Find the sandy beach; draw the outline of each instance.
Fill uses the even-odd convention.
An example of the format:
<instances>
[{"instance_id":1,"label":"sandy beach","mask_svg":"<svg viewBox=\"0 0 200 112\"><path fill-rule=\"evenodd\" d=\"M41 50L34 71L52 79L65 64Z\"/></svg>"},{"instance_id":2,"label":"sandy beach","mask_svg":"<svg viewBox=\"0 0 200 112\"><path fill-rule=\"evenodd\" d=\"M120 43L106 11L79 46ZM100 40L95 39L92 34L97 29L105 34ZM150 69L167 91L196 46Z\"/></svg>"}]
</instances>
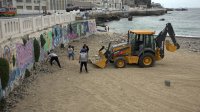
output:
<instances>
[{"instance_id":1,"label":"sandy beach","mask_svg":"<svg viewBox=\"0 0 200 112\"><path fill-rule=\"evenodd\" d=\"M177 40L181 47L177 52L173 53L165 51L165 57L163 60L156 62L155 66L150 68L140 68L136 65L129 65L125 68L117 69L110 63L105 69L98 68L91 64L88 65L89 73L79 73L79 67L78 58L79 50L85 42L90 47L89 56L92 58L103 45L107 46L110 40L123 40L122 35L114 33L98 33L86 38L72 42L71 45L75 46L75 60L68 60L66 53L66 49L60 50L55 50L60 57L62 69L59 69L57 65L50 66L49 64L45 64L38 68L38 72L33 74L31 77L35 77L33 81L29 85L26 90L27 95L26 95L17 103L11 109L12 112L200 112L200 68L200 39L179 37ZM171 80L171 86L169 87L165 86L165 80Z\"/></svg>"}]
</instances>

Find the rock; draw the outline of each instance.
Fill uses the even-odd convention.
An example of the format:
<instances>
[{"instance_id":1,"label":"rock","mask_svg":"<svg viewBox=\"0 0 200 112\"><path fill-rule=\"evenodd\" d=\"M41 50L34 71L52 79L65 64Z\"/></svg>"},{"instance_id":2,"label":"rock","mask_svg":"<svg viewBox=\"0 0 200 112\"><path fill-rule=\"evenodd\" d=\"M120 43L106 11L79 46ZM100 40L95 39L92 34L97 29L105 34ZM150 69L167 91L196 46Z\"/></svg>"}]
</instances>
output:
<instances>
[{"instance_id":1,"label":"rock","mask_svg":"<svg viewBox=\"0 0 200 112\"><path fill-rule=\"evenodd\" d=\"M171 83L170 80L165 80L165 86L166 86L170 87Z\"/></svg>"},{"instance_id":2,"label":"rock","mask_svg":"<svg viewBox=\"0 0 200 112\"><path fill-rule=\"evenodd\" d=\"M192 49L193 52L198 52L198 50L196 49Z\"/></svg>"},{"instance_id":3,"label":"rock","mask_svg":"<svg viewBox=\"0 0 200 112\"><path fill-rule=\"evenodd\" d=\"M161 18L160 21L165 21L165 19L163 18Z\"/></svg>"}]
</instances>

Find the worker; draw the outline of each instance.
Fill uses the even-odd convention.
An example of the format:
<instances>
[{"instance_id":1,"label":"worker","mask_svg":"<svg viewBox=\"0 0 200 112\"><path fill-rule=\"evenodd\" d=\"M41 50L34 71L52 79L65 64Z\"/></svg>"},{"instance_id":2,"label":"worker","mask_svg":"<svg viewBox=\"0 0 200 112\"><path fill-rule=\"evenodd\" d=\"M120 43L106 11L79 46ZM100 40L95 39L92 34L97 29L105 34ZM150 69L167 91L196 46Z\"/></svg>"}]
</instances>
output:
<instances>
[{"instance_id":1,"label":"worker","mask_svg":"<svg viewBox=\"0 0 200 112\"><path fill-rule=\"evenodd\" d=\"M105 27L105 31L108 32L109 32L109 26L106 25Z\"/></svg>"},{"instance_id":2,"label":"worker","mask_svg":"<svg viewBox=\"0 0 200 112\"><path fill-rule=\"evenodd\" d=\"M144 41L142 40L143 41L139 41L139 51L142 51L144 47Z\"/></svg>"},{"instance_id":3,"label":"worker","mask_svg":"<svg viewBox=\"0 0 200 112\"><path fill-rule=\"evenodd\" d=\"M139 46L139 51L142 51L144 47L143 43L142 45L141 43Z\"/></svg>"},{"instance_id":4,"label":"worker","mask_svg":"<svg viewBox=\"0 0 200 112\"><path fill-rule=\"evenodd\" d=\"M89 48L85 43L83 47L85 47L87 53L89 53Z\"/></svg>"},{"instance_id":5,"label":"worker","mask_svg":"<svg viewBox=\"0 0 200 112\"><path fill-rule=\"evenodd\" d=\"M88 60L88 54L85 47L84 46L80 53L79 59L80 67L80 73L82 73L82 68L84 64L85 70L88 74L87 64Z\"/></svg>"},{"instance_id":6,"label":"worker","mask_svg":"<svg viewBox=\"0 0 200 112\"><path fill-rule=\"evenodd\" d=\"M86 53L89 53L89 47L85 44L84 44L80 52L81 54L81 51L86 51Z\"/></svg>"},{"instance_id":7,"label":"worker","mask_svg":"<svg viewBox=\"0 0 200 112\"><path fill-rule=\"evenodd\" d=\"M60 68L61 68L60 61L59 63L58 55L54 53L53 52L53 51L49 52L48 51L48 56L47 60L51 60L50 61L51 66L54 60L55 60Z\"/></svg>"},{"instance_id":8,"label":"worker","mask_svg":"<svg viewBox=\"0 0 200 112\"><path fill-rule=\"evenodd\" d=\"M69 60L70 60L72 56L72 60L74 60L74 51L73 46L69 45L67 51Z\"/></svg>"}]
</instances>

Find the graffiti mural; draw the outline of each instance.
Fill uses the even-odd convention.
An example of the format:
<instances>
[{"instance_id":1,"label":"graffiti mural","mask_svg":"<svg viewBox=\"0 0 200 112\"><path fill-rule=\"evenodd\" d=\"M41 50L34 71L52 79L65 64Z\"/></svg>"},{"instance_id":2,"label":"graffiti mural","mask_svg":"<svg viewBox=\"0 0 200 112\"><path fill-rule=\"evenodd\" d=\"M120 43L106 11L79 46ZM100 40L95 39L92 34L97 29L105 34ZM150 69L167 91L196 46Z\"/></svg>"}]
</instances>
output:
<instances>
[{"instance_id":1,"label":"graffiti mural","mask_svg":"<svg viewBox=\"0 0 200 112\"><path fill-rule=\"evenodd\" d=\"M78 37L82 36L81 35L81 25L82 24L78 23L76 25L76 32Z\"/></svg>"},{"instance_id":2,"label":"graffiti mural","mask_svg":"<svg viewBox=\"0 0 200 112\"><path fill-rule=\"evenodd\" d=\"M47 58L47 54L44 49L40 48L40 55L39 59L40 61L44 61L45 59L46 56Z\"/></svg>"},{"instance_id":3,"label":"graffiti mural","mask_svg":"<svg viewBox=\"0 0 200 112\"><path fill-rule=\"evenodd\" d=\"M57 25L53 27L53 45L56 47L57 46L61 43L62 37L62 30L60 26L61 25Z\"/></svg>"},{"instance_id":4,"label":"graffiti mural","mask_svg":"<svg viewBox=\"0 0 200 112\"><path fill-rule=\"evenodd\" d=\"M3 49L0 45L0 57L3 57Z\"/></svg>"},{"instance_id":5,"label":"graffiti mural","mask_svg":"<svg viewBox=\"0 0 200 112\"><path fill-rule=\"evenodd\" d=\"M90 20L89 22L88 20L89 32L90 33L95 33L96 31L96 22L94 20Z\"/></svg>"},{"instance_id":6,"label":"graffiti mural","mask_svg":"<svg viewBox=\"0 0 200 112\"><path fill-rule=\"evenodd\" d=\"M63 42L69 42L67 41L72 40L82 36L85 36L87 32L88 33L92 33L96 32L96 24L94 20L89 20L91 21L85 20L87 21L83 20L85 21L80 21L72 23L65 25L63 25L62 30L62 32L64 40Z\"/></svg>"},{"instance_id":7,"label":"graffiti mural","mask_svg":"<svg viewBox=\"0 0 200 112\"><path fill-rule=\"evenodd\" d=\"M83 22L79 25L81 25L80 30L81 36L87 35L86 34L88 31L88 23L87 22Z\"/></svg>"},{"instance_id":8,"label":"graffiti mural","mask_svg":"<svg viewBox=\"0 0 200 112\"><path fill-rule=\"evenodd\" d=\"M3 96L3 90L1 84L1 77L0 80L0 101Z\"/></svg>"},{"instance_id":9,"label":"graffiti mural","mask_svg":"<svg viewBox=\"0 0 200 112\"><path fill-rule=\"evenodd\" d=\"M11 52L10 47L6 45L4 48L3 58L5 58L10 64L12 61L12 56Z\"/></svg>"},{"instance_id":10,"label":"graffiti mural","mask_svg":"<svg viewBox=\"0 0 200 112\"><path fill-rule=\"evenodd\" d=\"M11 69L15 66L15 62L12 62L16 60L13 60L13 57L15 57L15 45L12 41L11 39L6 45L2 47L0 45L0 57L4 58L5 59L9 62L10 69L13 70Z\"/></svg>"},{"instance_id":11,"label":"graffiti mural","mask_svg":"<svg viewBox=\"0 0 200 112\"><path fill-rule=\"evenodd\" d=\"M66 25L63 25L62 30L62 36L63 34L62 40L63 38L62 42L64 43L68 43L69 41L68 36L67 38L68 33L67 28L68 24L64 24Z\"/></svg>"},{"instance_id":12,"label":"graffiti mural","mask_svg":"<svg viewBox=\"0 0 200 112\"><path fill-rule=\"evenodd\" d=\"M18 68L15 69L11 72L9 76L11 76L9 78L8 85L11 89L11 91L14 87L14 83L16 80L16 79L20 77L21 73L20 69Z\"/></svg>"},{"instance_id":13,"label":"graffiti mural","mask_svg":"<svg viewBox=\"0 0 200 112\"><path fill-rule=\"evenodd\" d=\"M83 29L84 33L89 32L88 21L86 21L82 23L84 27L84 31Z\"/></svg>"},{"instance_id":14,"label":"graffiti mural","mask_svg":"<svg viewBox=\"0 0 200 112\"><path fill-rule=\"evenodd\" d=\"M46 51L46 52L52 49L53 49L52 42L53 44L52 33L51 31L48 32L43 34L46 41L45 45L44 46L44 51Z\"/></svg>"},{"instance_id":15,"label":"graffiti mural","mask_svg":"<svg viewBox=\"0 0 200 112\"><path fill-rule=\"evenodd\" d=\"M78 37L76 33L77 28L76 30L77 25L75 24L71 24L71 22L68 26L68 31L67 29L68 33L67 36L69 40L76 39Z\"/></svg>"},{"instance_id":16,"label":"graffiti mural","mask_svg":"<svg viewBox=\"0 0 200 112\"><path fill-rule=\"evenodd\" d=\"M22 69L25 69L29 64L33 63L34 59L33 46L33 41L31 40L29 40L25 46L22 44L17 43L16 46L16 52L17 56L16 58L17 62L17 66Z\"/></svg>"}]
</instances>

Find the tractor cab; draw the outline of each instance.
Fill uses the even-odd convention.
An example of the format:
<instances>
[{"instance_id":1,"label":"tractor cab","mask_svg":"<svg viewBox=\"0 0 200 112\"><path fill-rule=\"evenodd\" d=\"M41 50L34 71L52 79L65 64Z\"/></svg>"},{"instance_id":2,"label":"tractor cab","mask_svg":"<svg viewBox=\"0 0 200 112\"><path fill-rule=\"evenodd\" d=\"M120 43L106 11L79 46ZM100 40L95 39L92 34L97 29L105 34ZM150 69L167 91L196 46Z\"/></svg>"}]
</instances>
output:
<instances>
[{"instance_id":1,"label":"tractor cab","mask_svg":"<svg viewBox=\"0 0 200 112\"><path fill-rule=\"evenodd\" d=\"M143 52L147 50L150 50L154 52L155 48L155 43L154 36L155 32L150 30L129 30L128 35L128 41L131 46L132 51L132 55L139 55Z\"/></svg>"}]
</instances>

